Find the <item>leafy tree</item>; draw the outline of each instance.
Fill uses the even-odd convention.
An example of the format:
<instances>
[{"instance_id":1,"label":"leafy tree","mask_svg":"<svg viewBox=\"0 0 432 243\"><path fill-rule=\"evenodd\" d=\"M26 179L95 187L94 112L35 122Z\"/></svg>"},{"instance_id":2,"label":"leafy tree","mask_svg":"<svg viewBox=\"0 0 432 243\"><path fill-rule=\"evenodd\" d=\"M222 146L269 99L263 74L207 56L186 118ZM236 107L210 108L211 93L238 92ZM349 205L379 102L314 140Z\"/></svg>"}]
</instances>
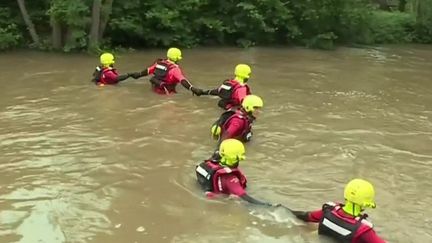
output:
<instances>
[{"instance_id":1,"label":"leafy tree","mask_svg":"<svg viewBox=\"0 0 432 243\"><path fill-rule=\"evenodd\" d=\"M5 49L20 45L35 45L45 49L54 49L68 52L82 50L97 51L102 47L116 46L141 47L216 45L236 45L246 47L256 45L303 45L311 47L330 49L337 44L360 43L364 44L413 42L432 43L432 0L400 0L398 6L388 8L388 2L379 0L305 0L301 1L287 0L133 0L124 1L103 0L19 0L15 1L0 1L0 48Z\"/></svg>"}]
</instances>

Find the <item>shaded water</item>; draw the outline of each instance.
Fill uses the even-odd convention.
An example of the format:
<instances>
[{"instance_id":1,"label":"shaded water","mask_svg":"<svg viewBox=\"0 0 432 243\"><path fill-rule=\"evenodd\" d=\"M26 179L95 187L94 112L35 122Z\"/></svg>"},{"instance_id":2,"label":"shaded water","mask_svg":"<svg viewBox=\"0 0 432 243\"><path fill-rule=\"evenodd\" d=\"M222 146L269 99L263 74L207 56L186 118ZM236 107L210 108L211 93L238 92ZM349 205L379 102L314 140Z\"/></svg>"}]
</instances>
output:
<instances>
[{"instance_id":1,"label":"shaded water","mask_svg":"<svg viewBox=\"0 0 432 243\"><path fill-rule=\"evenodd\" d=\"M210 139L209 128L220 112L215 99L208 97L194 97L179 86L179 95L167 97L153 94L146 79L126 81L117 87L96 87L88 81L98 58L81 55L67 55L25 52L0 54L0 83L2 87L0 101L0 242L114 242L292 242L325 242L316 233L316 227L299 222L284 210L267 210L230 199L211 201L205 199L195 182L194 165L211 155L215 142ZM253 73L250 83L253 91L264 98L265 108L254 127L255 138L247 147L247 158L242 167L249 179L248 193L260 199L281 203L296 209L307 210L319 209L325 201L342 200L344 183L355 177L364 177L376 185L378 208L369 212L378 233L390 242L432 242L431 210L432 122L432 47L409 46L364 49L342 48L333 52L298 49L203 49L185 50L183 65L186 74L193 83L204 88L216 87L224 78L230 77L234 65L241 62L252 63ZM120 71L138 71L162 54L162 50L118 55L116 65Z\"/></svg>"}]
</instances>

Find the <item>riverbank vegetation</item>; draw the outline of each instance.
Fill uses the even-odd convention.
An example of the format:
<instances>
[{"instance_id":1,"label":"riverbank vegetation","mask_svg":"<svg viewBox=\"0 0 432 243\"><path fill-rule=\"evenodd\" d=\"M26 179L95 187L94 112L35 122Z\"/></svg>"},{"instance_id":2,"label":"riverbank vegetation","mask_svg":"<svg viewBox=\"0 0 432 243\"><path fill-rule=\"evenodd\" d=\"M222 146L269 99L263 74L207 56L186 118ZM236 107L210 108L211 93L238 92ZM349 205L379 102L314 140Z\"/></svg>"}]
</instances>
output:
<instances>
[{"instance_id":1,"label":"riverbank vegetation","mask_svg":"<svg viewBox=\"0 0 432 243\"><path fill-rule=\"evenodd\" d=\"M0 6L0 50L22 47L36 48L44 50L77 51L85 50L97 51L101 48L124 47L158 47L174 45L178 46L219 45L234 45L247 47L257 45L301 45L309 47L330 49L336 45L361 44L416 43L432 43L432 0L305 0L301 1L285 0L159 0L30 0L18 0L14 1L1 1Z\"/></svg>"}]
</instances>

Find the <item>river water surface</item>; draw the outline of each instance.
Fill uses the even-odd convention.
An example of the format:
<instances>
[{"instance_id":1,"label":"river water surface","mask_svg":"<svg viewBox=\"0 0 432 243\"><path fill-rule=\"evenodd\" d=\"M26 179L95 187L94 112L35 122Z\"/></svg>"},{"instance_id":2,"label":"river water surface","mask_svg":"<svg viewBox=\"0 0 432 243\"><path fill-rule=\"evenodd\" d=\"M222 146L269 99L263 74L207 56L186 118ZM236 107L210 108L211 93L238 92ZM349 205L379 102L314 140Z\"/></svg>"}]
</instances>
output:
<instances>
[{"instance_id":1,"label":"river water surface","mask_svg":"<svg viewBox=\"0 0 432 243\"><path fill-rule=\"evenodd\" d=\"M0 242L34 243L83 242L109 243L128 242L176 242L227 242L232 243L329 242L316 235L316 226L304 224L282 209L270 210L252 206L232 198L208 201L196 185L194 168L197 163L210 155L216 143L210 138L209 128L220 113L214 98L193 96L180 86L178 95L166 97L153 94L149 89L148 79L128 80L115 87L97 87L88 81L99 58L90 56L24 52L0 53L0 238ZM256 198L286 205L297 210L317 210L325 201L343 201L343 187L351 178L360 177L370 180L376 187L377 208L368 212L377 232L389 242L432 242L432 169L432 48L427 46L393 46L365 49L341 48L335 51L320 51L300 49L253 48L248 50L223 48L184 50L182 64L186 75L197 87L210 88L218 86L223 79L230 77L234 66L242 62L250 63L254 71L250 83L253 92L263 97L266 106L254 126L254 139L247 147L247 159L241 165L249 180L248 192ZM163 54L163 49L118 55L116 65L120 72L138 71Z\"/></svg>"}]
</instances>

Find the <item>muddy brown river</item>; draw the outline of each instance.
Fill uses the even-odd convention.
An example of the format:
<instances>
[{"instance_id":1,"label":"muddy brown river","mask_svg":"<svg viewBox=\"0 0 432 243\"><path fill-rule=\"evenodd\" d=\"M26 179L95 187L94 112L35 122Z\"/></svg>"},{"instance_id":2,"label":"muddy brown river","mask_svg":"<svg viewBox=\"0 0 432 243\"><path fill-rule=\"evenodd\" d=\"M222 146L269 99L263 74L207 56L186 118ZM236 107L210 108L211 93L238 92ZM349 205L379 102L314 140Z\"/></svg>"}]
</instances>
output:
<instances>
[{"instance_id":1,"label":"muddy brown river","mask_svg":"<svg viewBox=\"0 0 432 243\"><path fill-rule=\"evenodd\" d=\"M97 243L159 243L220 242L235 243L330 242L317 235L316 226L300 222L283 209L265 209L231 198L207 200L196 184L194 168L198 162L209 157L216 144L210 135L210 125L222 112L216 105L217 99L210 97L195 97L180 86L176 96L162 96L152 93L147 78L126 81L115 87L97 87L88 81L99 57L78 54L59 54L16 51L0 55L0 242L38 243L86 242ZM377 208L368 212L378 234L389 242L412 243L432 243L432 46L386 46L371 48L341 48L335 51L321 51L296 48L254 48L250 49L212 48L184 50L182 63L186 76L196 85L207 89L218 86L223 79L230 77L235 65L243 62L251 64L253 73L249 83L254 93L263 97L266 106L254 126L254 139L247 145L246 160L240 165L249 179L248 193L256 198L282 204L298 210L317 210L325 201L342 201L344 184L354 177L365 178L375 184ZM122 72L138 71L163 54L164 49L117 54L116 67Z\"/></svg>"}]
</instances>

